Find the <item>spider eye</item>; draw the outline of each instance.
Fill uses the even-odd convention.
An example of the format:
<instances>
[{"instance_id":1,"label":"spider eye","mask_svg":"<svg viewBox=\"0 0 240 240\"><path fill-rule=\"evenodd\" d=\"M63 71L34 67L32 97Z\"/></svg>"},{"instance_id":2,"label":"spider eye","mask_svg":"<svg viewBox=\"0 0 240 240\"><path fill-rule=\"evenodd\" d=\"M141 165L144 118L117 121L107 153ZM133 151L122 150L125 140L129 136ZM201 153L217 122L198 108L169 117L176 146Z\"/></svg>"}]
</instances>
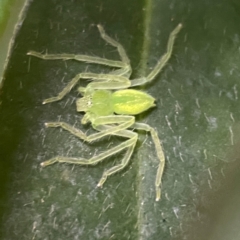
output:
<instances>
[{"instance_id":1,"label":"spider eye","mask_svg":"<svg viewBox=\"0 0 240 240\"><path fill-rule=\"evenodd\" d=\"M87 103L88 107L91 107L92 105L92 99L89 99Z\"/></svg>"}]
</instances>

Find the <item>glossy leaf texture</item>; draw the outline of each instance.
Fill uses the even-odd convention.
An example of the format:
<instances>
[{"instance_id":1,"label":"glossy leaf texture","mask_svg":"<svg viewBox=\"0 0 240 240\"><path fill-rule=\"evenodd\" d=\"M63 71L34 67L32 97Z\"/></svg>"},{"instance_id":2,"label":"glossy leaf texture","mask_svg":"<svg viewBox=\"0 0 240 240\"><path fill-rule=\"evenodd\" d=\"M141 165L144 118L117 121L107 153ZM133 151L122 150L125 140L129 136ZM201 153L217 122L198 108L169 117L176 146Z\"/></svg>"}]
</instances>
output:
<instances>
[{"instance_id":1,"label":"glossy leaf texture","mask_svg":"<svg viewBox=\"0 0 240 240\"><path fill-rule=\"evenodd\" d=\"M16 39L0 93L0 152L1 170L7 177L1 182L3 194L8 197L1 198L1 239L142 239L158 240L185 239L203 239L201 232L205 232L204 239L231 239L228 231L216 225L216 219L221 219L221 212L233 195L221 191L231 183L231 187L238 187L237 174L239 156L238 152L240 113L239 109L240 45L240 4L235 0L172 1L162 0L130 1L94 0L90 1L34 0L29 7L26 16ZM56 95L76 74L86 71L106 73L112 70L111 68L69 60L46 61L26 55L31 50L47 53L56 53L83 54L119 60L117 51L102 40L96 27L99 23L103 25L107 33L122 44L128 53L133 69L132 79L137 77L146 76L165 52L169 34L179 23L183 23L183 28L177 38L171 59L163 70L152 83L138 89L145 91L156 99L157 107L151 109L137 117L137 121L147 123L157 130L163 146L166 158L166 165L162 185L162 199L155 203L155 189L154 184L158 162L150 135L143 132L139 132L140 140L129 165L122 171L110 177L101 189L95 188L104 170L120 162L124 153L118 154L94 166L85 166L57 164L44 168L39 167L41 162L58 155L89 158L125 140L117 137L108 138L89 144L84 142L65 131L43 127L45 122L61 120L77 127L88 134L94 132L90 125L82 126L80 122L84 114L76 112L77 86L60 102L42 105L42 100ZM82 80L78 86L85 86L90 81ZM237 227L230 232L238 237ZM227 226L223 219L222 226ZM225 198L225 202L218 201Z\"/></svg>"}]
</instances>

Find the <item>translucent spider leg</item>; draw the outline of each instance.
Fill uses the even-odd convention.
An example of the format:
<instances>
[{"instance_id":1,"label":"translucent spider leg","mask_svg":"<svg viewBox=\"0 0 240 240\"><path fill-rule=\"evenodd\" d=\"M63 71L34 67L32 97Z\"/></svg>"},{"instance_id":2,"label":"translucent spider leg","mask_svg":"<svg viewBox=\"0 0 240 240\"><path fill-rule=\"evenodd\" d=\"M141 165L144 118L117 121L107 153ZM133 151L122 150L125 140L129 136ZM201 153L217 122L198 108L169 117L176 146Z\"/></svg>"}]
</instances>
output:
<instances>
[{"instance_id":1,"label":"translucent spider leg","mask_svg":"<svg viewBox=\"0 0 240 240\"><path fill-rule=\"evenodd\" d=\"M90 63L104 65L106 66L119 68L121 69L112 72L112 74L116 75L120 75L128 77L131 75L131 68L129 59L122 45L107 35L101 25L97 25L98 29L103 40L104 40L111 45L117 48L119 54L122 61L111 60L99 57L91 56L80 54L44 54L34 51L30 51L26 54L42 59L47 60L73 60Z\"/></svg>"},{"instance_id":2,"label":"translucent spider leg","mask_svg":"<svg viewBox=\"0 0 240 240\"><path fill-rule=\"evenodd\" d=\"M162 69L166 64L170 58L171 57L174 43L175 40L177 35L180 31L182 27L182 24L178 24L178 25L170 34L167 46L167 52L163 55L154 68L147 77L142 77L137 79L133 79L131 82L131 86L137 86L145 84L148 82L152 81L155 77Z\"/></svg>"},{"instance_id":3,"label":"translucent spider leg","mask_svg":"<svg viewBox=\"0 0 240 240\"><path fill-rule=\"evenodd\" d=\"M112 67L121 68L125 68L127 67L125 63L121 61L110 60L108 59L97 57L96 57L85 55L77 54L79 55L71 54L44 54L34 51L30 51L26 54L32 56L45 60L73 60L90 63L98 64Z\"/></svg>"},{"instance_id":4,"label":"translucent spider leg","mask_svg":"<svg viewBox=\"0 0 240 240\"><path fill-rule=\"evenodd\" d=\"M148 125L149 124L140 123L136 123L132 126L134 129L143 130L149 132L150 132L152 138L156 149L157 156L160 162L158 168L156 176L155 184L156 192L156 201L159 201L161 197L161 182L164 168L165 164L165 158L164 154L158 134L156 130Z\"/></svg>"},{"instance_id":5,"label":"translucent spider leg","mask_svg":"<svg viewBox=\"0 0 240 240\"><path fill-rule=\"evenodd\" d=\"M120 171L125 168L127 164L128 164L133 152L136 145L137 139L137 137L134 142L129 146L127 151L125 155L120 164L117 165L105 171L104 172L101 179L100 180L97 186L100 187L101 187L110 175L112 175L117 172Z\"/></svg>"},{"instance_id":6,"label":"translucent spider leg","mask_svg":"<svg viewBox=\"0 0 240 240\"><path fill-rule=\"evenodd\" d=\"M113 73L117 75L123 75L127 77L130 77L132 71L129 58L128 57L125 50L122 45L115 40L113 39L105 33L105 31L101 25L97 25L98 28L101 36L103 39L111 45L117 48L119 54L122 61L122 62L126 64L126 67L112 72Z\"/></svg>"},{"instance_id":7,"label":"translucent spider leg","mask_svg":"<svg viewBox=\"0 0 240 240\"><path fill-rule=\"evenodd\" d=\"M122 62L127 63L125 64L130 65L130 61L125 51L125 50L121 44L116 41L106 34L104 29L103 28L99 23L97 26L99 30L101 37L107 42L111 45L117 48L118 51L121 58Z\"/></svg>"},{"instance_id":8,"label":"translucent spider leg","mask_svg":"<svg viewBox=\"0 0 240 240\"><path fill-rule=\"evenodd\" d=\"M44 104L61 100L64 96L70 92L72 88L76 85L81 78L84 79L89 79L98 81L99 82L89 84L88 87L90 87L93 89L120 89L127 88L129 87L131 83L130 83L129 79L125 78L126 77L121 76L106 74L86 73L80 73L75 76L67 85L57 96L49 98L44 100L43 103Z\"/></svg>"},{"instance_id":9,"label":"translucent spider leg","mask_svg":"<svg viewBox=\"0 0 240 240\"><path fill-rule=\"evenodd\" d=\"M128 138L130 139L126 141L117 146L110 149L100 154L89 159L64 157L58 156L41 163L41 166L47 166L53 164L57 162L68 163L84 165L94 165L108 157L126 149L127 149L127 151L124 156L124 157L121 162L121 163L105 171L104 172L97 186L100 187L102 186L109 176L123 169L128 163L134 150L138 137L137 133L132 132L127 130L121 130L117 132L114 132L114 136L115 135L123 137ZM111 132L112 127L105 125L107 126L102 125L102 126L95 127L100 131L104 131L108 130ZM71 131L75 136L80 137L77 133L78 129L75 129L75 134Z\"/></svg>"},{"instance_id":10,"label":"translucent spider leg","mask_svg":"<svg viewBox=\"0 0 240 240\"><path fill-rule=\"evenodd\" d=\"M126 130L122 130L115 133L113 134L115 135L128 138L135 138L136 136L136 141L133 145L129 147L125 155L120 164L117 165L105 171L104 172L97 186L100 187L104 184L103 183L107 180L107 177L125 168L129 162L130 159L133 153L138 137L137 133L130 131ZM102 130L107 130L111 131L112 126L100 126L99 125L98 130L104 131Z\"/></svg>"},{"instance_id":11,"label":"translucent spider leg","mask_svg":"<svg viewBox=\"0 0 240 240\"><path fill-rule=\"evenodd\" d=\"M53 164L57 162L63 162L75 164L88 165L94 165L110 156L114 155L123 150L130 147L130 146L135 145L135 144L137 140L137 136L135 137L130 139L124 142L123 142L117 146L114 147L100 154L89 159L81 158L66 157L60 156L55 157L41 163L41 166L45 167L46 166Z\"/></svg>"},{"instance_id":12,"label":"translucent spider leg","mask_svg":"<svg viewBox=\"0 0 240 240\"><path fill-rule=\"evenodd\" d=\"M85 141L90 142L95 141L108 135L112 135L119 131L126 129L133 125L136 119L132 116L128 116L115 115L111 116L108 116L96 118L94 122L93 127L97 130L99 129L98 126L109 124L120 124L115 126L113 126L109 129L103 130L93 134L87 136L87 135L80 130L64 122L51 122L45 123L46 128L47 127L52 127L57 128L55 127L60 127L66 130L72 134Z\"/></svg>"}]
</instances>

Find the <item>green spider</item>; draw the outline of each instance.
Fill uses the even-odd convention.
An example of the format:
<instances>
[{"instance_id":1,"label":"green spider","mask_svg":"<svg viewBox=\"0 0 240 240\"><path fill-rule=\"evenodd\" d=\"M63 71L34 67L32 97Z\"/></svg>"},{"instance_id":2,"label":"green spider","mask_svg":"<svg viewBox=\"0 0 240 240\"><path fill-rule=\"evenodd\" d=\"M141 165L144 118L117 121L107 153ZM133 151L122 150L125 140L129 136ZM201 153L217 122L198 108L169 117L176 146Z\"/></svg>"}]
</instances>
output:
<instances>
[{"instance_id":1,"label":"green spider","mask_svg":"<svg viewBox=\"0 0 240 240\"><path fill-rule=\"evenodd\" d=\"M161 181L165 163L165 159L161 143L156 130L147 124L135 122L135 115L139 114L155 106L153 97L139 90L130 89L128 88L143 85L153 80L156 76L166 64L172 53L174 43L176 36L182 28L182 24L179 24L171 33L168 42L167 51L158 62L154 68L147 77L143 77L131 80L129 79L132 72L129 59L122 45L107 35L101 25L97 25L99 31L102 38L111 45L117 48L121 61L117 61L85 55L63 54L43 54L33 51L31 51L26 54L47 60L75 60L89 63L100 64L119 69L106 74L87 72L77 74L57 96L49 98L43 101L44 104L61 100L77 84L80 79L90 79L94 82L89 83L86 88L80 87L79 90L83 97L77 100L76 104L78 112L86 112L81 121L82 124L91 123L93 128L99 132L89 135L87 135L81 131L64 122L51 122L45 123L45 127L60 127L83 140L89 142L94 141L109 135L113 135L126 138L127 140L116 146L100 154L89 159L57 156L41 163L41 166L47 166L57 162L61 162L85 165L94 165L103 160L123 150L127 150L120 164L112 167L104 172L97 186L101 187L109 176L123 169L128 163L132 155L138 139L138 134L132 130L142 130L150 132L152 138L155 145L157 156L160 162L157 171L155 183L156 193L156 202L161 198Z\"/></svg>"}]
</instances>

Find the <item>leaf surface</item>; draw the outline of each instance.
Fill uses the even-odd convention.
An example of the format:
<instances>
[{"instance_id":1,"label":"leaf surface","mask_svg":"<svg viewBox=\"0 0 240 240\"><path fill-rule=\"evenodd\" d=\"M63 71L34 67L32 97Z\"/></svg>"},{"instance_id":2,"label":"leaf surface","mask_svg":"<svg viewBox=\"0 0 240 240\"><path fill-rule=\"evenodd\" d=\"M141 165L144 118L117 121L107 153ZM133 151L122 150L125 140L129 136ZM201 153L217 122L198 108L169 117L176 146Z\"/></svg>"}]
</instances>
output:
<instances>
[{"instance_id":1,"label":"leaf surface","mask_svg":"<svg viewBox=\"0 0 240 240\"><path fill-rule=\"evenodd\" d=\"M209 206L214 206L214 201L211 197L225 182L227 171L234 175L233 165L236 169L239 129L239 48L239 3L235 1L159 1L128 1L94 0L90 1L34 0L31 4L15 42L0 96L0 151L2 171L7 171L9 182L2 182L4 192L9 197L1 201L3 212L1 231L4 239L96 239L165 239L202 239L188 230L193 226L196 230L214 231L214 222L208 212ZM95 166L83 166L63 164L55 164L46 168L41 168L40 163L57 155L89 158L120 143L124 139L113 137L89 144L60 129L46 129L43 123L62 120L89 134L93 132L91 125L83 126L79 123L83 115L77 112L75 103L79 95L76 87L60 102L42 105L42 100L58 94L76 74L86 71L101 73L108 73L111 68L69 60L46 61L25 55L32 50L51 54L56 53L83 54L119 60L117 51L102 40L96 27L99 23L103 25L106 32L124 46L131 61L133 72L131 79L147 75L165 52L169 34L180 22L184 26L176 40L171 59L153 82L138 89L146 91L157 100L157 107L151 109L137 118L138 122L145 122L157 129L165 152L166 162L162 185L162 199L155 203L155 189L154 184L158 160L150 136L143 132L139 132L140 140L129 165L122 171L110 177L101 189L95 188L104 170L119 163L123 157L123 153L114 156ZM85 87L89 81L83 80L78 84Z\"/></svg>"}]
</instances>

